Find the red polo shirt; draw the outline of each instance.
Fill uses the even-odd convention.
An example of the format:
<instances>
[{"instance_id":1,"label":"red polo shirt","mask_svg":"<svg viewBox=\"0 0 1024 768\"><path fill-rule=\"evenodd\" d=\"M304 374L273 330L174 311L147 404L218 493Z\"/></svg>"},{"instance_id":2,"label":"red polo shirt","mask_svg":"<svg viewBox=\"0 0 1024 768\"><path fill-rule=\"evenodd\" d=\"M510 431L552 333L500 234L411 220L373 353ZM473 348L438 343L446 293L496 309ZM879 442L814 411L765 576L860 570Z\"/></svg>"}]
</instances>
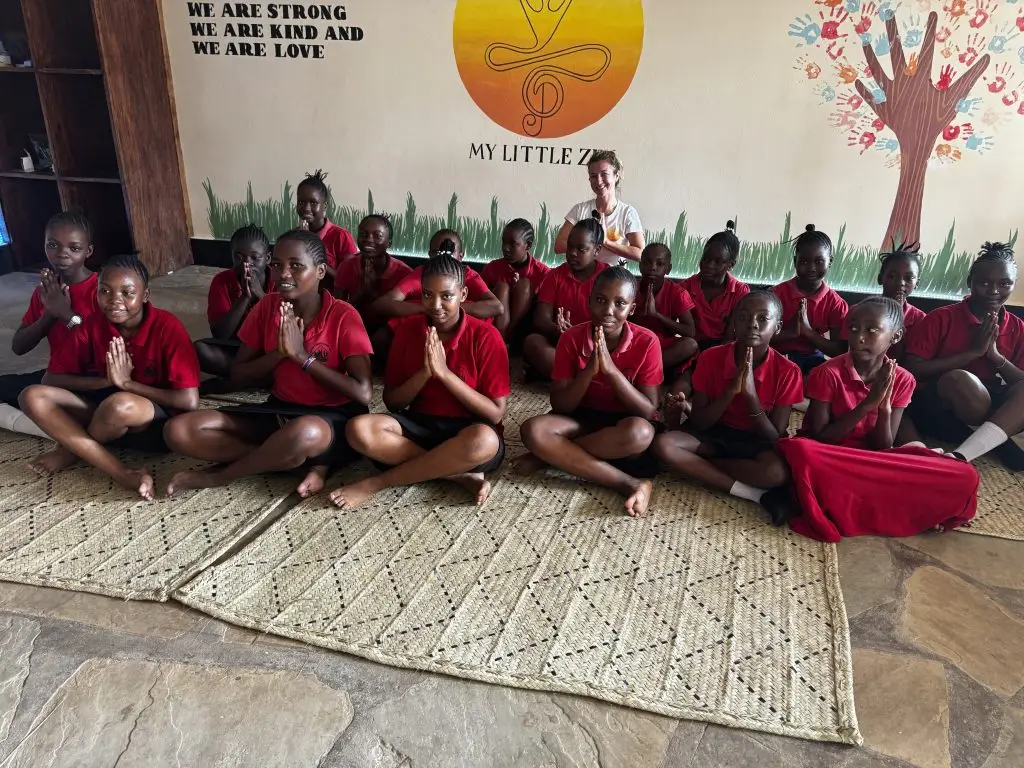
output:
<instances>
[{"instance_id":1,"label":"red polo shirt","mask_svg":"<svg viewBox=\"0 0 1024 768\"><path fill-rule=\"evenodd\" d=\"M633 386L660 386L664 380L661 346L657 336L646 328L627 322L618 346L610 355L612 362ZM557 345L552 374L552 381L573 380L587 365L594 352L593 325L588 321L576 325L561 335ZM601 372L594 377L581 401L580 406L612 413L624 412L624 407L618 400L605 375Z\"/></svg>"},{"instance_id":2,"label":"red polo shirt","mask_svg":"<svg viewBox=\"0 0 1024 768\"><path fill-rule=\"evenodd\" d=\"M324 244L326 252L326 261L328 266L336 270L342 262L360 252L351 234L345 229L335 224L329 220L325 220L324 226L316 233Z\"/></svg>"},{"instance_id":3,"label":"red polo shirt","mask_svg":"<svg viewBox=\"0 0 1024 768\"><path fill-rule=\"evenodd\" d=\"M511 393L508 352L500 333L490 324L463 312L455 333L449 340L443 342L447 366L457 377L475 390L492 399L506 397ZM415 315L401 319L395 328L395 335L387 362L384 383L388 389L400 386L423 367L428 328L426 315ZM463 406L441 382L431 377L409 407L414 412L443 417L470 418L476 416Z\"/></svg>"},{"instance_id":4,"label":"red polo shirt","mask_svg":"<svg viewBox=\"0 0 1024 768\"><path fill-rule=\"evenodd\" d=\"M916 325L907 342L905 354L929 360L951 356L963 352L969 348L982 321L974 316L965 299L956 304L935 309ZM1004 309L1000 322L997 342L998 350L1017 367L1024 367L1024 321ZM967 370L977 375L980 380L988 384L998 384L1002 381L995 372L995 366L984 357L979 357L966 366Z\"/></svg>"},{"instance_id":5,"label":"red polo shirt","mask_svg":"<svg viewBox=\"0 0 1024 768\"><path fill-rule=\"evenodd\" d=\"M851 411L868 396L872 387L861 379L852 362L850 354L846 353L830 360L814 369L807 379L805 390L807 398L829 403L833 422ZM894 379L891 403L893 409L905 409L909 404L916 385L914 377L905 369L897 365L894 369ZM865 415L839 444L847 447L866 448L865 438L876 425L878 414L877 409Z\"/></svg>"},{"instance_id":6,"label":"red polo shirt","mask_svg":"<svg viewBox=\"0 0 1024 768\"><path fill-rule=\"evenodd\" d=\"M513 274L518 273L520 279L525 279L529 281L533 292L538 292L545 277L552 270L530 254L525 265L518 269L514 267L504 258L499 258L488 263L480 273L483 280L493 291L498 283L503 283L512 286Z\"/></svg>"},{"instance_id":7,"label":"red polo shirt","mask_svg":"<svg viewBox=\"0 0 1024 768\"><path fill-rule=\"evenodd\" d=\"M212 326L229 313L233 305L242 295L241 283L234 269L228 269L216 274L210 285L208 296L208 306L207 310L208 322ZM272 293L275 289L274 284L268 273L266 284L266 293Z\"/></svg>"},{"instance_id":8,"label":"red polo shirt","mask_svg":"<svg viewBox=\"0 0 1024 768\"><path fill-rule=\"evenodd\" d=\"M685 312L694 308L695 304L687 291L678 284L666 278L655 296L655 307L658 313L674 320L678 320ZM676 342L678 337L667 329L662 322L646 314L641 314L644 301L642 292L637 296L637 307L631 321L653 331L659 338L663 349Z\"/></svg>"},{"instance_id":9,"label":"red polo shirt","mask_svg":"<svg viewBox=\"0 0 1024 768\"><path fill-rule=\"evenodd\" d=\"M126 348L133 362L131 380L154 388L179 390L198 387L200 380L198 360L188 333L179 319L173 313L146 304L142 323L137 327L133 336L124 338ZM121 331L100 312L95 312L75 330L72 342L64 345L51 356L50 372L57 374L97 376L106 376L106 356L112 340L121 336Z\"/></svg>"},{"instance_id":10,"label":"red polo shirt","mask_svg":"<svg viewBox=\"0 0 1024 768\"><path fill-rule=\"evenodd\" d=\"M792 406L803 401L803 384L800 368L781 354L770 348L765 358L753 371L756 391L762 408L769 414L777 406ZM734 360L736 342L732 342L707 349L698 357L692 381L694 390L703 393L712 400L717 399L730 387L737 371L737 364ZM720 421L727 426L744 431L753 431L750 406L744 396L741 394L735 397L723 413Z\"/></svg>"},{"instance_id":11,"label":"red polo shirt","mask_svg":"<svg viewBox=\"0 0 1024 768\"><path fill-rule=\"evenodd\" d=\"M783 326L788 325L798 312L801 300L807 299L807 315L810 325L817 333L824 335L834 328L839 329L840 334L845 322L845 318L849 310L847 303L840 297L838 293L825 284L814 294L806 296L799 290L796 284L795 277L773 288L783 307ZM791 341L774 344L777 349L785 353L792 352L809 353L816 349L810 341L802 337Z\"/></svg>"},{"instance_id":12,"label":"red polo shirt","mask_svg":"<svg viewBox=\"0 0 1024 768\"><path fill-rule=\"evenodd\" d=\"M750 292L750 287L727 272L724 291L709 302L703 291L699 272L683 281L681 285L687 292L694 303L693 316L694 316L697 340L703 342L724 340L726 331L726 323L740 300Z\"/></svg>"},{"instance_id":13,"label":"red polo shirt","mask_svg":"<svg viewBox=\"0 0 1024 768\"><path fill-rule=\"evenodd\" d=\"M589 278L582 281L576 277L567 262L549 271L542 283L538 293L538 301L552 305L555 309L556 318L558 309L562 308L570 313L569 321L573 324L590 323L589 298L598 274L609 266L602 262L595 262L595 270Z\"/></svg>"},{"instance_id":14,"label":"red polo shirt","mask_svg":"<svg viewBox=\"0 0 1024 768\"><path fill-rule=\"evenodd\" d=\"M335 285L336 291L343 291L350 297L358 294L361 289L364 270L362 257L346 259L336 271ZM378 277L379 295L383 295L399 285L401 281L413 272L412 268L403 262L389 255L385 269Z\"/></svg>"},{"instance_id":15,"label":"red polo shirt","mask_svg":"<svg viewBox=\"0 0 1024 768\"><path fill-rule=\"evenodd\" d=\"M422 296L422 273L425 266L421 265L405 276L395 287L399 291L404 295L405 301L419 303ZM465 286L468 292L467 300L475 302L484 298L491 291L478 273L467 266L465 270Z\"/></svg>"},{"instance_id":16,"label":"red polo shirt","mask_svg":"<svg viewBox=\"0 0 1024 768\"><path fill-rule=\"evenodd\" d=\"M82 318L83 322L93 314L98 312L97 294L98 286L98 273L91 273L87 278L79 283L69 286L69 297L72 313ZM53 323L47 333L47 338L52 359L54 351L71 343L74 336L73 330L68 330L66 322L58 320ZM32 293L28 307L21 321L21 325L28 326L38 321L46 312L39 286Z\"/></svg>"},{"instance_id":17,"label":"red polo shirt","mask_svg":"<svg viewBox=\"0 0 1024 768\"><path fill-rule=\"evenodd\" d=\"M305 349L323 364L336 371L345 373L345 360L349 357L372 354L372 348L361 318L351 305L321 290L322 307L315 319L304 329ZM272 395L284 401L307 406L341 406L351 400L339 392L322 384L301 368L301 364L286 358L273 369ZM247 346L265 354L277 350L280 324L280 306L283 299L278 292L266 295L253 309L238 332L239 339Z\"/></svg>"}]
</instances>

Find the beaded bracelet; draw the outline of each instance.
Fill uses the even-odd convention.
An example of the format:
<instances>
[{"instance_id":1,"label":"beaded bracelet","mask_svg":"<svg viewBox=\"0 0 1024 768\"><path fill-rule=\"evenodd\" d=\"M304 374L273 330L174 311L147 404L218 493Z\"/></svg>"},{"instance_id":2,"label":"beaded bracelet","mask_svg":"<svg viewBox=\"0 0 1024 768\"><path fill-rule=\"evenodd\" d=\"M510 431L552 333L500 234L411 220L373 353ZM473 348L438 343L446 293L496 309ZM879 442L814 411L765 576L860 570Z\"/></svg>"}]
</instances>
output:
<instances>
[{"instance_id":1,"label":"beaded bracelet","mask_svg":"<svg viewBox=\"0 0 1024 768\"><path fill-rule=\"evenodd\" d=\"M766 411L763 409L749 415L750 420L751 419L755 419L761 416L762 416L766 415Z\"/></svg>"},{"instance_id":2,"label":"beaded bracelet","mask_svg":"<svg viewBox=\"0 0 1024 768\"><path fill-rule=\"evenodd\" d=\"M317 359L315 355L310 355L302 365L301 368L305 372Z\"/></svg>"}]
</instances>

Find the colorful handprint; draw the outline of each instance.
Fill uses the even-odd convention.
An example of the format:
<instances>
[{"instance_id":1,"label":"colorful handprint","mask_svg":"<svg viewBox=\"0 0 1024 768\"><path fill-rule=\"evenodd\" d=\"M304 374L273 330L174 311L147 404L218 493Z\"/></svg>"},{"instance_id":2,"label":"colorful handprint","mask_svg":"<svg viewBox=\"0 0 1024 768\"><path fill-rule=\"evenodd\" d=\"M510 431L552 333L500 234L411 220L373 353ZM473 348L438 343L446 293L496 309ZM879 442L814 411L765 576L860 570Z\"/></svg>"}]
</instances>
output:
<instances>
[{"instance_id":1,"label":"colorful handprint","mask_svg":"<svg viewBox=\"0 0 1024 768\"><path fill-rule=\"evenodd\" d=\"M789 26L789 36L799 38L804 42L798 43L798 47L808 46L812 46L817 42L821 35L821 29L818 24L814 23L813 18L809 13L802 17L797 17Z\"/></svg>"}]
</instances>

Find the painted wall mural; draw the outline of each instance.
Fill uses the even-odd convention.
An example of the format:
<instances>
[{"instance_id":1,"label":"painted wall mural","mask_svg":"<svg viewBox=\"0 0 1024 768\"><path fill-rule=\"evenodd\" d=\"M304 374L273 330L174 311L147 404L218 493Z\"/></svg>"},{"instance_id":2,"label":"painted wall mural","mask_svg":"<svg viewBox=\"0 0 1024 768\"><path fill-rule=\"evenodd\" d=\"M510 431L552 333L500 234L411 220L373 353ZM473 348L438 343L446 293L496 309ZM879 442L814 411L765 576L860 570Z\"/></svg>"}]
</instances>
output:
<instances>
[{"instance_id":1,"label":"painted wall mural","mask_svg":"<svg viewBox=\"0 0 1024 768\"><path fill-rule=\"evenodd\" d=\"M432 231L450 225L462 232L469 260L486 261L500 256L500 229L508 219L524 216L537 227L536 256L554 264L553 239L571 205L591 196L584 167L592 147L616 149L626 166L620 197L639 209L649 241L665 241L673 251L673 275L692 275L707 237L735 218L743 246L736 274L753 283L775 283L792 276L792 238L810 221L833 236L837 255L828 280L838 288L875 291L879 249L895 240L920 241L924 267L919 294L953 297L963 293L968 265L983 239L1014 239L1022 217L1018 180L1024 170L1024 0L738 0L726 5L623 0L358 0L340 5L256 2L202 3L162 0L195 236L226 238L239 226L256 221L273 236L295 225L294 190L304 173L320 167L330 172L332 220L352 230L368 212L388 212L394 224L393 252L422 256ZM252 38L332 41L306 58L226 55L228 32L238 51Z\"/></svg>"}]
</instances>

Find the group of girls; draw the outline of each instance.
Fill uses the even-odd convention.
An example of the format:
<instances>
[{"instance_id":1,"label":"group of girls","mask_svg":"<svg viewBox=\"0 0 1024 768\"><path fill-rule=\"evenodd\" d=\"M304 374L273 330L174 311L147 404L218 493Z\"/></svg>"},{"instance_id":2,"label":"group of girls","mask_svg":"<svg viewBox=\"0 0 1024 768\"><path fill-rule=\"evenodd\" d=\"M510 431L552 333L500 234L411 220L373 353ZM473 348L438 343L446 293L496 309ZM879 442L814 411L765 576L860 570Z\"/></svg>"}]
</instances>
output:
<instances>
[{"instance_id":1,"label":"group of girls","mask_svg":"<svg viewBox=\"0 0 1024 768\"><path fill-rule=\"evenodd\" d=\"M861 533L902 535L961 524L973 515L978 478L969 462L993 449L1012 469L1024 468L1023 454L1009 438L1024 428L1024 323L1004 308L1017 278L1010 248L987 242L970 270L968 298L925 315L907 302L920 276L920 260L908 247L883 255L879 279L883 294L849 307L825 282L834 254L829 237L811 226L794 241L795 277L770 291L752 290L731 275L741 248L732 226L708 239L696 275L678 283L670 279L672 252L652 243L641 250L638 276L601 258L608 236L595 216L567 224L565 263L551 270L532 256L533 227L523 219L512 220L502 233L502 255L478 274L464 265L459 234L442 229L430 241L428 262L414 270L388 253L392 232L387 216L367 215L354 238L332 234L333 256L324 240L326 191L320 174L298 188L301 225L273 243L254 225L239 230L231 240L233 267L214 278L209 297L210 338L191 343L179 320L149 303L148 272L135 256L114 257L95 275L84 265L92 249L88 221L74 214L58 214L47 227L46 248L49 263L13 343L20 355L48 336L52 353L47 371L0 380L6 406L59 444L31 464L40 472L56 472L81 458L149 500L157 493L148 469L125 467L109 449L112 444L172 451L212 463L207 469L179 473L167 482L166 493L223 485L246 475L299 469L303 498L323 490L328 473L363 454L381 471L331 492L334 504L353 508L387 487L444 478L458 483L481 505L491 489L485 475L503 463L503 422L510 388L509 349L520 350L530 375L551 381L551 411L526 420L520 434L529 453L516 460L521 474L550 466L620 492L631 516L648 512L655 475L663 468L766 507L773 521L826 540ZM267 403L198 410L200 391L241 389L269 387ZM369 413L374 363L383 371L385 414ZM787 438L791 410L806 398L810 400L800 437ZM948 455L923 446L919 433L957 445Z\"/></svg>"}]
</instances>

